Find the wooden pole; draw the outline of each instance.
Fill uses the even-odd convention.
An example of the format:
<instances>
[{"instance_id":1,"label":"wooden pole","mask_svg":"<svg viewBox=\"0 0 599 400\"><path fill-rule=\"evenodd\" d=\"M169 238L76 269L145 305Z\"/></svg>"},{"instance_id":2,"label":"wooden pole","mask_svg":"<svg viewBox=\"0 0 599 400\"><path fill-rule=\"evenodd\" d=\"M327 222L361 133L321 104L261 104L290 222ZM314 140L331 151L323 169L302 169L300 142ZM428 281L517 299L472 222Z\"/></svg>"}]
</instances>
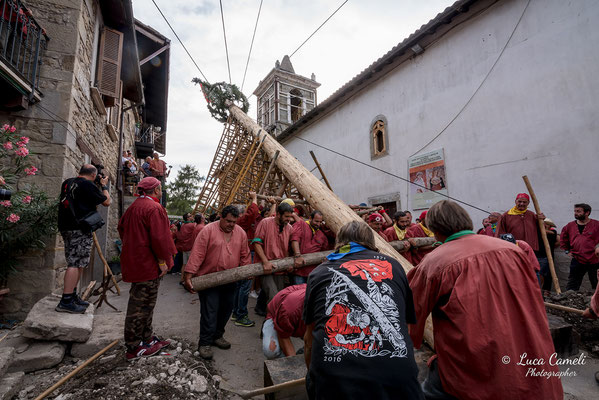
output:
<instances>
[{"instance_id":1,"label":"wooden pole","mask_svg":"<svg viewBox=\"0 0 599 400\"><path fill-rule=\"evenodd\" d=\"M95 246L98 252L100 258L104 265L104 271L111 276L111 278L119 296L121 295L120 289L112 272L108 265L108 264L102 252L99 242L95 233L96 232L92 232L92 235Z\"/></svg>"},{"instance_id":2,"label":"wooden pole","mask_svg":"<svg viewBox=\"0 0 599 400\"><path fill-rule=\"evenodd\" d=\"M266 185L268 181L268 179L274 167L279 154L278 150L274 155L268 168L263 181L257 193L259 195L263 194Z\"/></svg>"},{"instance_id":3,"label":"wooden pole","mask_svg":"<svg viewBox=\"0 0 599 400\"><path fill-rule=\"evenodd\" d=\"M81 299L85 301L86 300L89 298L95 286L96 282L95 280L89 283L87 287L83 293L81 297Z\"/></svg>"},{"instance_id":4,"label":"wooden pole","mask_svg":"<svg viewBox=\"0 0 599 400\"><path fill-rule=\"evenodd\" d=\"M547 237L543 220L537 217L540 232L548 261L550 271L555 289L557 294L561 294L561 290L555 269L554 262L549 243ZM537 215L541 214L541 210L537 199L531 184L527 176L526 175L522 177L524 181L528 191L532 199Z\"/></svg>"},{"instance_id":5,"label":"wooden pole","mask_svg":"<svg viewBox=\"0 0 599 400\"><path fill-rule=\"evenodd\" d=\"M264 138L262 148L271 160L278 149L279 155L275 164L309 203L312 208L321 211L329 227L336 233L346 224L352 221L365 222L336 195L332 192L279 143L246 114L231 102L227 101L230 113L234 120L245 128L248 133L253 135L257 138ZM375 233L375 244L381 253L396 259L402 266L406 273L415 267L379 235ZM432 321L430 316L423 336L432 348L434 345L433 338Z\"/></svg>"},{"instance_id":6,"label":"wooden pole","mask_svg":"<svg viewBox=\"0 0 599 400\"><path fill-rule=\"evenodd\" d=\"M269 196L257 194L257 198L261 200L266 200L270 197L272 197L275 201L280 202L286 199L283 198L278 196ZM290 198L294 203L299 204L308 204L308 202L304 200L294 198Z\"/></svg>"},{"instance_id":7,"label":"wooden pole","mask_svg":"<svg viewBox=\"0 0 599 400\"><path fill-rule=\"evenodd\" d=\"M299 379L290 381L258 389L238 394L244 399L249 399L256 396L275 392L289 388L305 384L305 378L301 378Z\"/></svg>"},{"instance_id":8,"label":"wooden pole","mask_svg":"<svg viewBox=\"0 0 599 400\"><path fill-rule=\"evenodd\" d=\"M194 290L199 291L218 286L239 281L250 278L263 275L263 267L261 263L255 263L247 265L195 277L191 279ZM325 261L327 256L333 251L323 251L321 252L302 254L306 266L317 265ZM290 267L294 266L294 257L287 257L285 258L271 261L273 265L273 272L285 271ZM414 238L414 247L419 247L430 246L435 242L435 238ZM398 252L405 250L403 241L394 241L389 244Z\"/></svg>"},{"instance_id":9,"label":"wooden pole","mask_svg":"<svg viewBox=\"0 0 599 400\"><path fill-rule=\"evenodd\" d=\"M546 302L544 303L546 307L551 308L558 310L565 311L581 315L585 312L582 310L578 309L551 303Z\"/></svg>"},{"instance_id":10,"label":"wooden pole","mask_svg":"<svg viewBox=\"0 0 599 400\"><path fill-rule=\"evenodd\" d=\"M114 341L97 353L90 358L70 373L61 379L55 384L41 394L34 399L36 400L41 400L49 395L75 375L80 371L98 358L106 352L111 348L118 344L119 340L114 340Z\"/></svg>"},{"instance_id":11,"label":"wooden pole","mask_svg":"<svg viewBox=\"0 0 599 400\"><path fill-rule=\"evenodd\" d=\"M383 209L382 205L377 207L366 209L361 209L356 211L356 214L360 216L367 214L369 214Z\"/></svg>"},{"instance_id":12,"label":"wooden pole","mask_svg":"<svg viewBox=\"0 0 599 400\"><path fill-rule=\"evenodd\" d=\"M331 186L318 161L313 151L309 151L309 152L313 159L325 183L328 188L332 193L332 189Z\"/></svg>"}]
</instances>

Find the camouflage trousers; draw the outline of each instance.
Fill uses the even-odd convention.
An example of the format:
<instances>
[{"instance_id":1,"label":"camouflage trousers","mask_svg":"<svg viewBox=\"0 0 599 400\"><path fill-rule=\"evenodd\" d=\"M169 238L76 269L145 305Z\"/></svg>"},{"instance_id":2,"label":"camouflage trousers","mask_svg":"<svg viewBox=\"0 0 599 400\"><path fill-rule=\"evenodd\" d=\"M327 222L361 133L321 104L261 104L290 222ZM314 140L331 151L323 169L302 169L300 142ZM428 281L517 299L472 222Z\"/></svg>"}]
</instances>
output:
<instances>
[{"instance_id":1,"label":"camouflage trousers","mask_svg":"<svg viewBox=\"0 0 599 400\"><path fill-rule=\"evenodd\" d=\"M153 334L152 321L154 308L156 304L159 286L161 277L154 280L143 282L136 282L132 283L130 288L128 305L125 321L124 332L125 343L128 349L131 350L138 346L141 341L146 342L150 342Z\"/></svg>"}]
</instances>

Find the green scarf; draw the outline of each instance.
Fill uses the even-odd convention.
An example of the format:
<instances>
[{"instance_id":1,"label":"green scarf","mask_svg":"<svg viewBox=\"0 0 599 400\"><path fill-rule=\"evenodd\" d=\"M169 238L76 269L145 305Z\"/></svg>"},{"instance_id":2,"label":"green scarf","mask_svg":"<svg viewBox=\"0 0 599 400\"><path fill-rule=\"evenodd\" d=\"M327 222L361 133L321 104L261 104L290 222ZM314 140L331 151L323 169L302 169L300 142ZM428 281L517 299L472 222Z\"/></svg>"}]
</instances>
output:
<instances>
[{"instance_id":1,"label":"green scarf","mask_svg":"<svg viewBox=\"0 0 599 400\"><path fill-rule=\"evenodd\" d=\"M471 230L463 230L450 235L444 242L444 243L451 242L449 241L455 240L463 236L474 234L476 233Z\"/></svg>"}]
</instances>

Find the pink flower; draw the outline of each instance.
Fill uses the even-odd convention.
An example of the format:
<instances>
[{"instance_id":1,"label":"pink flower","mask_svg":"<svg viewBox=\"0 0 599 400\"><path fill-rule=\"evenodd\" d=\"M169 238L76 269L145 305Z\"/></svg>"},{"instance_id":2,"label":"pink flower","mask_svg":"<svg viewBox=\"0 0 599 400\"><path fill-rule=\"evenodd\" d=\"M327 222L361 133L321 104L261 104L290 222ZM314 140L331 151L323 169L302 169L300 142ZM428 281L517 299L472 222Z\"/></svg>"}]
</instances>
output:
<instances>
[{"instance_id":1,"label":"pink flower","mask_svg":"<svg viewBox=\"0 0 599 400\"><path fill-rule=\"evenodd\" d=\"M22 200L23 203L26 204L30 204L32 200L32 197L28 195L29 196L25 196Z\"/></svg>"},{"instance_id":2,"label":"pink flower","mask_svg":"<svg viewBox=\"0 0 599 400\"><path fill-rule=\"evenodd\" d=\"M31 166L30 168L25 168L24 171L28 176L33 175L35 175L38 170L35 166Z\"/></svg>"},{"instance_id":3,"label":"pink flower","mask_svg":"<svg viewBox=\"0 0 599 400\"><path fill-rule=\"evenodd\" d=\"M9 129L11 133L14 133L16 131L16 127L12 126L9 128Z\"/></svg>"},{"instance_id":4,"label":"pink flower","mask_svg":"<svg viewBox=\"0 0 599 400\"><path fill-rule=\"evenodd\" d=\"M3 130L8 131L10 130L10 125L6 124L3 125Z\"/></svg>"},{"instance_id":5,"label":"pink flower","mask_svg":"<svg viewBox=\"0 0 599 400\"><path fill-rule=\"evenodd\" d=\"M19 141L25 144L28 144L30 140L30 138L25 136L23 136L19 139L22 139Z\"/></svg>"},{"instance_id":6,"label":"pink flower","mask_svg":"<svg viewBox=\"0 0 599 400\"><path fill-rule=\"evenodd\" d=\"M11 202L12 201L6 200L2 201L0 201L0 205L6 207L10 207L12 205Z\"/></svg>"},{"instance_id":7,"label":"pink flower","mask_svg":"<svg viewBox=\"0 0 599 400\"><path fill-rule=\"evenodd\" d=\"M3 147L8 150L9 150L13 148L13 146L11 142L9 141L5 143L4 142Z\"/></svg>"},{"instance_id":8,"label":"pink flower","mask_svg":"<svg viewBox=\"0 0 599 400\"><path fill-rule=\"evenodd\" d=\"M12 214L6 218L6 220L12 223L15 223L19 221L20 220L20 216L17 216L19 215L12 213L14 214Z\"/></svg>"},{"instance_id":9,"label":"pink flower","mask_svg":"<svg viewBox=\"0 0 599 400\"><path fill-rule=\"evenodd\" d=\"M15 152L16 155L22 157L24 157L28 155L29 154L29 150L25 147L19 147Z\"/></svg>"}]
</instances>

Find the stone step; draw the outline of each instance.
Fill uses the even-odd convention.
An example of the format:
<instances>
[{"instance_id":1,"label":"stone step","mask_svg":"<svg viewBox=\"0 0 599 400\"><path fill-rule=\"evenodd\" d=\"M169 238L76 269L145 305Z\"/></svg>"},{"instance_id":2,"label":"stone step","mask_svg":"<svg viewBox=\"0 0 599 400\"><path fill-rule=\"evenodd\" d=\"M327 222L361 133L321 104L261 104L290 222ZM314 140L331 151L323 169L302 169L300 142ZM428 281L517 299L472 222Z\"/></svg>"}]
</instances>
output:
<instances>
[{"instance_id":1,"label":"stone step","mask_svg":"<svg viewBox=\"0 0 599 400\"><path fill-rule=\"evenodd\" d=\"M264 385L265 387L283 383L303 378L306 376L307 370L303 354L294 356L286 357L271 360L264 360ZM279 391L274 393L264 395L267 400L284 399L302 400L308 398L305 385L300 385Z\"/></svg>"},{"instance_id":2,"label":"stone step","mask_svg":"<svg viewBox=\"0 0 599 400\"><path fill-rule=\"evenodd\" d=\"M9 400L16 396L21 389L23 384L24 372L16 372L14 373L7 374L0 378L0 400Z\"/></svg>"},{"instance_id":3,"label":"stone step","mask_svg":"<svg viewBox=\"0 0 599 400\"><path fill-rule=\"evenodd\" d=\"M29 313L23 325L23 335L28 338L51 341L80 342L86 342L89 338L92 331L95 307L91 303L84 314L77 314L61 313L54 310L61 298L59 295L52 294L43 298L36 303Z\"/></svg>"},{"instance_id":4,"label":"stone step","mask_svg":"<svg viewBox=\"0 0 599 400\"><path fill-rule=\"evenodd\" d=\"M115 340L123 338L123 334L125 314L123 313L113 313L109 314L99 314L94 316L93 330L87 342L83 343L73 343L71 350L71 356L78 358L85 359L90 357L98 352Z\"/></svg>"},{"instance_id":5,"label":"stone step","mask_svg":"<svg viewBox=\"0 0 599 400\"><path fill-rule=\"evenodd\" d=\"M3 347L5 348L0 348L0 379L4 376L11 362L14 355L15 351L14 347Z\"/></svg>"},{"instance_id":6,"label":"stone step","mask_svg":"<svg viewBox=\"0 0 599 400\"><path fill-rule=\"evenodd\" d=\"M560 358L565 358L579 353L580 335L574 330L572 325L567 322L561 317L548 313L547 314L549 326L555 349L555 350Z\"/></svg>"},{"instance_id":7,"label":"stone step","mask_svg":"<svg viewBox=\"0 0 599 400\"><path fill-rule=\"evenodd\" d=\"M8 372L31 372L43 369L47 369L53 367L58 364L63 360L66 350L66 344L58 342L37 341L29 340L17 348L9 366Z\"/></svg>"}]
</instances>

